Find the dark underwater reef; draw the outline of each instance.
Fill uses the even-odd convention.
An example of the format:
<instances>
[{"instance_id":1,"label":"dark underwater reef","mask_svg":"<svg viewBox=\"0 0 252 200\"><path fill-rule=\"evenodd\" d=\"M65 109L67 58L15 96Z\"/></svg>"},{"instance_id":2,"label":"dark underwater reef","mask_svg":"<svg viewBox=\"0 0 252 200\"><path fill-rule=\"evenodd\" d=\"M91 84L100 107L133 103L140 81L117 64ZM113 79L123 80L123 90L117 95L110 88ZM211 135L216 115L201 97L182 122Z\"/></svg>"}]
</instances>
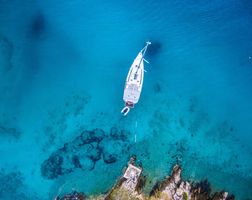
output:
<instances>
[{"instance_id":1,"label":"dark underwater reef","mask_svg":"<svg viewBox=\"0 0 252 200\"><path fill-rule=\"evenodd\" d=\"M91 131L85 130L78 136L70 142L64 144L63 147L57 150L51 154L49 158L44 161L41 165L41 173L44 178L49 179L54 179L62 175L67 174L73 172L77 168L90 171L94 169L96 162L102 159L106 164L110 164L115 162L128 151L130 147L130 143L128 139L130 132L112 127L109 133L105 133L105 131L101 129L95 129Z\"/></svg>"},{"instance_id":2,"label":"dark underwater reef","mask_svg":"<svg viewBox=\"0 0 252 200\"><path fill-rule=\"evenodd\" d=\"M29 199L35 200L39 200L39 198L35 194L28 191L27 188L23 182L24 180L24 178L20 172L18 171L4 172L6 171L2 170L0 172L0 199L3 200L31 200Z\"/></svg>"}]
</instances>

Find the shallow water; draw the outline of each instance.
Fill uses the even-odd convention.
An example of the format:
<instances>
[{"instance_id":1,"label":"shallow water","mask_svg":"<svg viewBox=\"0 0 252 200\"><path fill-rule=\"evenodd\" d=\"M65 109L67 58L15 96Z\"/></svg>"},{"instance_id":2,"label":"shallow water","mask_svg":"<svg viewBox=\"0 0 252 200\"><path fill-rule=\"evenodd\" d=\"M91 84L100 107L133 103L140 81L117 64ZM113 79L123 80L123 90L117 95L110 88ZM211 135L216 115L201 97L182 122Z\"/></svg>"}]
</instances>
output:
<instances>
[{"instance_id":1,"label":"shallow water","mask_svg":"<svg viewBox=\"0 0 252 200\"><path fill-rule=\"evenodd\" d=\"M52 199L56 194L70 191L74 188L83 191L87 194L105 192L116 180L130 155L136 154L143 164L145 172L152 181L147 184L146 191L159 179L166 175L174 163L180 162L184 168L183 177L195 180L208 178L214 190L224 189L242 199L252 199L252 178L251 174L252 162L251 132L252 110L252 95L251 91L252 75L252 44L251 40L252 4L247 0L203 1L190 0L184 1L115 1L103 2L74 0L70 2L54 1L39 1L29 0L25 2L17 0L7 1L0 0L0 74L1 78L0 93L0 130L1 144L0 149L1 163L0 181L6 182L6 178L12 177L5 188L0 190L12 193L11 199ZM112 127L130 131L126 142L130 147L118 156L117 163L105 164L102 158L96 162L94 169L90 170L76 169L51 181L41 176L41 164L66 143L70 143L84 130L103 129L107 135ZM151 64L146 65L145 81L141 100L125 119L119 114L123 104L122 97L125 78L132 61L147 39L153 43L146 55ZM0 192L0 198L5 198L4 193ZM112 140L106 145L115 145Z\"/></svg>"}]
</instances>

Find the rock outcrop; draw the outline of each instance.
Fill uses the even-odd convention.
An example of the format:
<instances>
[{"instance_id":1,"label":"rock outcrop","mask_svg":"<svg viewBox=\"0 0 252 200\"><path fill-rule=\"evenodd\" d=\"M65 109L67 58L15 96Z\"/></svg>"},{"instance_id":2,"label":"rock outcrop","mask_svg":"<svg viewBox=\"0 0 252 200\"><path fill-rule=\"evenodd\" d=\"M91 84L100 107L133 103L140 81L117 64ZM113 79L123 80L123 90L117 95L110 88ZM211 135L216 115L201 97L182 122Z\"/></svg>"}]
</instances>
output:
<instances>
[{"instance_id":1,"label":"rock outcrop","mask_svg":"<svg viewBox=\"0 0 252 200\"><path fill-rule=\"evenodd\" d=\"M141 192L143 191L136 188L141 185L141 190L144 185L145 184L141 184L142 173L142 169L135 166L135 162L136 158L131 158L131 159L123 175L122 176L113 187L103 198L106 200L119 200L124 199L131 200L234 200L234 195L228 195L228 193L224 191L214 193L213 195L211 192L211 187L208 181L204 180L200 182L190 182L182 180L181 176L182 168L178 165L174 165L171 175L156 184L155 184L149 196Z\"/></svg>"}]
</instances>

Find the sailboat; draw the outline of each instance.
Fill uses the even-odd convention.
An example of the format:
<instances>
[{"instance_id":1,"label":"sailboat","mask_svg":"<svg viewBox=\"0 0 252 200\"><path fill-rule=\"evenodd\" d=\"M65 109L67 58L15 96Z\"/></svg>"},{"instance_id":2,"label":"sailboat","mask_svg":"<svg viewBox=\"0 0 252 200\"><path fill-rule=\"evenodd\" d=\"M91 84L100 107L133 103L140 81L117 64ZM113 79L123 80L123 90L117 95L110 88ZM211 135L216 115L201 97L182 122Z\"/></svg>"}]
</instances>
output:
<instances>
[{"instance_id":1,"label":"sailboat","mask_svg":"<svg viewBox=\"0 0 252 200\"><path fill-rule=\"evenodd\" d=\"M148 62L144 57L148 47L148 46L152 43L148 41L143 49L139 52L137 56L134 60L130 68L127 76L125 85L124 90L123 99L125 103L125 107L121 110L121 113L125 116L129 113L130 109L134 108L134 105L138 103L141 94L144 78L144 71L145 73L144 66L144 61L148 63Z\"/></svg>"}]
</instances>

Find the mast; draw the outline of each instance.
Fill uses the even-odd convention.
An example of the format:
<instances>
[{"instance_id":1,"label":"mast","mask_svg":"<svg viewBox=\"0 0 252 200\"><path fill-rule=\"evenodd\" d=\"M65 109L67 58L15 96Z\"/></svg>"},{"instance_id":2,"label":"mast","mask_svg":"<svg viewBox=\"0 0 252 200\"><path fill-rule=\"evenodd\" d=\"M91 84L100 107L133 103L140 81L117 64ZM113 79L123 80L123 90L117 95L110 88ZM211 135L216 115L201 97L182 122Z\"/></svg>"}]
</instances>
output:
<instances>
[{"instance_id":1,"label":"mast","mask_svg":"<svg viewBox=\"0 0 252 200\"><path fill-rule=\"evenodd\" d=\"M146 45L141 51L143 56L143 58L145 54L148 47L148 45L152 44L150 43L152 42L148 41L147 40Z\"/></svg>"},{"instance_id":2,"label":"mast","mask_svg":"<svg viewBox=\"0 0 252 200\"><path fill-rule=\"evenodd\" d=\"M146 45L140 52L142 53L142 57L138 65L137 71L135 72L135 76L137 74L140 67L140 65L143 60L147 62L147 63L149 62L144 59L144 56L146 52L148 47L151 43L152 42L148 41L147 40Z\"/></svg>"}]
</instances>

